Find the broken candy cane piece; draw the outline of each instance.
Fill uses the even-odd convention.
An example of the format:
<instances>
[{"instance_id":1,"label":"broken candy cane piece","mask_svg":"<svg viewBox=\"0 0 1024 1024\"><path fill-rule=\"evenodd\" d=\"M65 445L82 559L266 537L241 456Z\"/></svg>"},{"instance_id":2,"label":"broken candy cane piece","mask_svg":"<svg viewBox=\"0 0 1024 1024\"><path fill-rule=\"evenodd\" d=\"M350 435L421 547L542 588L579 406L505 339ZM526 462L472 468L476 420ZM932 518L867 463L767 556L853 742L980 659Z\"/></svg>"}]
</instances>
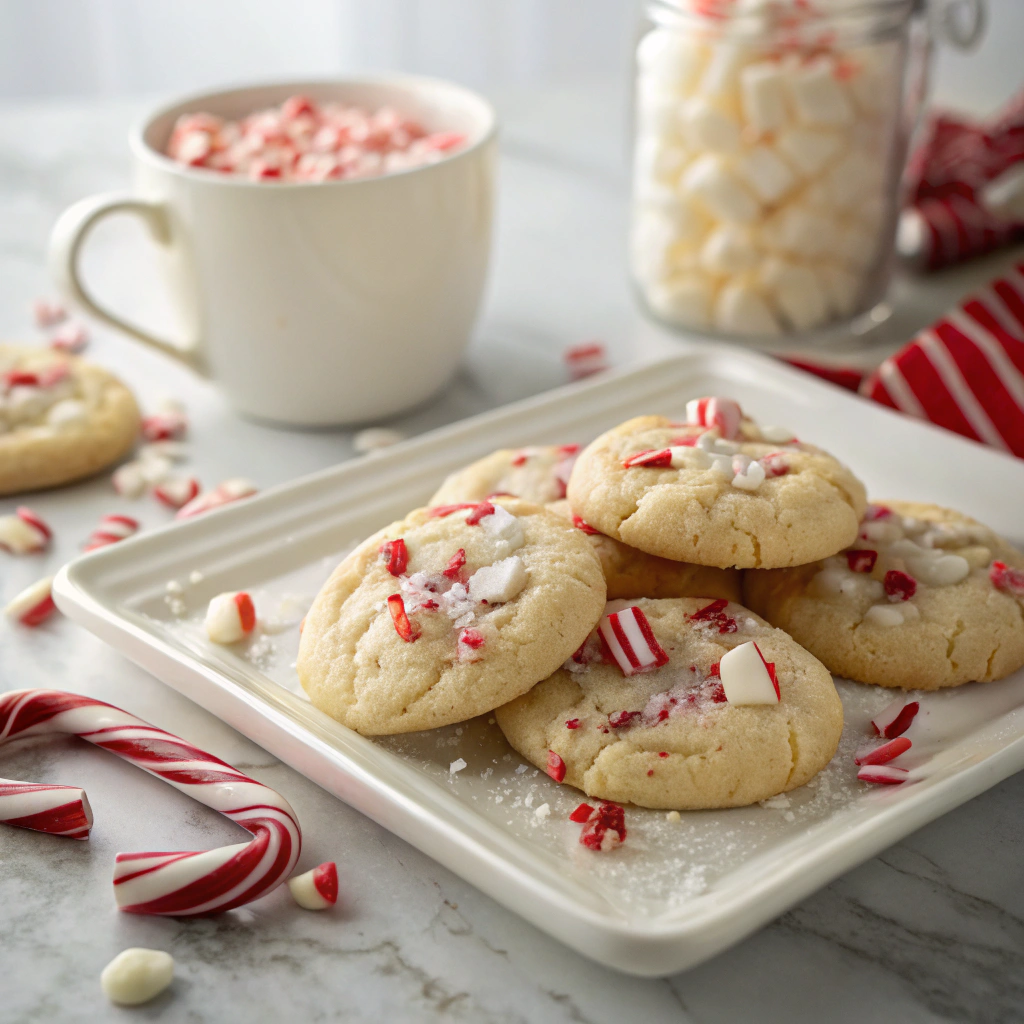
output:
<instances>
[{"instance_id":1,"label":"broken candy cane piece","mask_svg":"<svg viewBox=\"0 0 1024 1024\"><path fill-rule=\"evenodd\" d=\"M52 537L52 532L48 525L26 506L19 506L14 514L0 517L0 547L12 554L19 555L40 552L47 547Z\"/></svg>"},{"instance_id":2,"label":"broken candy cane piece","mask_svg":"<svg viewBox=\"0 0 1024 1024\"><path fill-rule=\"evenodd\" d=\"M564 760L554 750L548 750L546 772L555 782L562 782L566 774L566 766Z\"/></svg>"},{"instance_id":3,"label":"broken candy cane piece","mask_svg":"<svg viewBox=\"0 0 1024 1024\"><path fill-rule=\"evenodd\" d=\"M215 596L209 603L204 622L207 635L212 642L225 645L236 643L252 632L256 624L255 608L249 593L244 592L228 592Z\"/></svg>"},{"instance_id":4,"label":"broken candy cane piece","mask_svg":"<svg viewBox=\"0 0 1024 1024\"><path fill-rule=\"evenodd\" d=\"M569 820L581 824L587 822L593 813L595 808L586 803L580 803L569 815Z\"/></svg>"},{"instance_id":5,"label":"broken candy cane piece","mask_svg":"<svg viewBox=\"0 0 1024 1024\"><path fill-rule=\"evenodd\" d=\"M463 510L472 510L465 520L470 525L478 525L483 517L494 513L496 507L489 501L451 504L433 507L426 511L429 518L444 518Z\"/></svg>"},{"instance_id":6,"label":"broken candy cane piece","mask_svg":"<svg viewBox=\"0 0 1024 1024\"><path fill-rule=\"evenodd\" d=\"M451 580L458 581L462 570L466 563L466 556L464 548L460 548L452 557L443 571L442 575Z\"/></svg>"},{"instance_id":7,"label":"broken candy cane piece","mask_svg":"<svg viewBox=\"0 0 1024 1024\"><path fill-rule=\"evenodd\" d=\"M139 528L138 521L130 517L118 514L109 514L101 518L97 527L89 537L84 548L86 552L116 543L134 534Z\"/></svg>"},{"instance_id":8,"label":"broken candy cane piece","mask_svg":"<svg viewBox=\"0 0 1024 1024\"><path fill-rule=\"evenodd\" d=\"M767 477L780 477L788 474L791 468L787 458L783 453L776 452L772 452L763 456L758 460L766 473Z\"/></svg>"},{"instance_id":9,"label":"broken candy cane piece","mask_svg":"<svg viewBox=\"0 0 1024 1024\"><path fill-rule=\"evenodd\" d=\"M671 448L644 450L626 458L622 463L623 468L634 468L638 467L653 468L672 468L673 454Z\"/></svg>"},{"instance_id":10,"label":"broken candy cane piece","mask_svg":"<svg viewBox=\"0 0 1024 1024\"><path fill-rule=\"evenodd\" d=\"M100 976L101 986L108 999L115 1004L128 1006L141 1004L150 1001L166 989L173 982L174 970L174 958L164 951L136 947L124 950L105 967Z\"/></svg>"},{"instance_id":11,"label":"broken candy cane piece","mask_svg":"<svg viewBox=\"0 0 1024 1024\"><path fill-rule=\"evenodd\" d=\"M23 690L0 694L0 743L19 737L49 733L76 735L132 763L241 825L254 836L249 842L206 851L190 852L117 854L113 887L118 905L125 912L178 916L199 915L232 909L268 893L288 876L297 861L301 844L301 832L292 808L279 794L208 753L113 706L84 696L53 690Z\"/></svg>"},{"instance_id":12,"label":"broken candy cane piece","mask_svg":"<svg viewBox=\"0 0 1024 1024\"><path fill-rule=\"evenodd\" d=\"M29 371L13 369L0 373L0 381L8 388L21 387L34 387L41 386L39 375L33 372Z\"/></svg>"},{"instance_id":13,"label":"broken candy cane piece","mask_svg":"<svg viewBox=\"0 0 1024 1024\"><path fill-rule=\"evenodd\" d=\"M872 719L871 723L877 734L889 739L901 736L910 726L913 720L920 710L920 705L918 701L907 702L902 699L898 698L887 705L882 712Z\"/></svg>"},{"instance_id":14,"label":"broken candy cane piece","mask_svg":"<svg viewBox=\"0 0 1024 1024\"><path fill-rule=\"evenodd\" d=\"M401 576L406 570L408 563L408 552L406 543L402 537L394 540L385 542L380 546L379 550L388 572L393 576Z\"/></svg>"},{"instance_id":15,"label":"broken candy cane piece","mask_svg":"<svg viewBox=\"0 0 1024 1024\"><path fill-rule=\"evenodd\" d=\"M393 594L387 598L387 605L396 631L402 640L406 642L413 642L420 636L420 632L413 624L407 615L403 599L400 594Z\"/></svg>"},{"instance_id":16,"label":"broken candy cane piece","mask_svg":"<svg viewBox=\"0 0 1024 1024\"><path fill-rule=\"evenodd\" d=\"M310 910L322 910L336 904L338 896L338 882L336 862L326 862L313 869L290 879L287 884L295 901L300 907Z\"/></svg>"},{"instance_id":17,"label":"broken candy cane piece","mask_svg":"<svg viewBox=\"0 0 1024 1024\"><path fill-rule=\"evenodd\" d=\"M46 577L33 584L18 594L6 605L4 612L7 617L29 627L38 626L57 609L52 597L52 577Z\"/></svg>"},{"instance_id":18,"label":"broken candy cane piece","mask_svg":"<svg viewBox=\"0 0 1024 1024\"><path fill-rule=\"evenodd\" d=\"M598 626L598 631L624 675L628 676L656 669L669 661L668 656L658 643L643 611L638 606L632 606L604 616Z\"/></svg>"},{"instance_id":19,"label":"broken candy cane piece","mask_svg":"<svg viewBox=\"0 0 1024 1024\"><path fill-rule=\"evenodd\" d=\"M33 301L33 318L36 325L43 328L57 325L66 319L67 315L65 307L58 301L53 301L43 298L39 298Z\"/></svg>"},{"instance_id":20,"label":"broken candy cane piece","mask_svg":"<svg viewBox=\"0 0 1024 1024\"><path fill-rule=\"evenodd\" d=\"M485 643L485 637L477 630L470 628L465 628L459 632L457 643L458 659L463 662L472 662L481 660L482 656L478 653Z\"/></svg>"},{"instance_id":21,"label":"broken candy cane piece","mask_svg":"<svg viewBox=\"0 0 1024 1024\"><path fill-rule=\"evenodd\" d=\"M81 352L86 348L88 341L88 336L84 326L75 322L66 322L49 337L49 347L62 352L76 354Z\"/></svg>"},{"instance_id":22,"label":"broken candy cane piece","mask_svg":"<svg viewBox=\"0 0 1024 1024\"><path fill-rule=\"evenodd\" d=\"M513 600L526 587L528 580L528 573L520 556L513 555L489 566L480 567L469 579L469 595L475 601L491 604L500 604Z\"/></svg>"},{"instance_id":23,"label":"broken candy cane piece","mask_svg":"<svg viewBox=\"0 0 1024 1024\"><path fill-rule=\"evenodd\" d=\"M904 736L899 736L878 746L862 748L855 754L855 765L879 765L887 763L911 748L912 744L910 740Z\"/></svg>"},{"instance_id":24,"label":"broken candy cane piece","mask_svg":"<svg viewBox=\"0 0 1024 1024\"><path fill-rule=\"evenodd\" d=\"M195 498L199 493L200 488L198 480L194 477L171 477L158 484L153 491L154 497L160 502L171 509L179 509Z\"/></svg>"},{"instance_id":25,"label":"broken candy cane piece","mask_svg":"<svg viewBox=\"0 0 1024 1024\"><path fill-rule=\"evenodd\" d=\"M854 572L865 573L869 573L873 570L877 560L878 552L870 549L858 549L845 552L849 569Z\"/></svg>"},{"instance_id":26,"label":"broken candy cane piece","mask_svg":"<svg viewBox=\"0 0 1024 1024\"><path fill-rule=\"evenodd\" d=\"M575 527L588 535L596 535L600 532L595 528L587 523L578 514L573 514L572 521Z\"/></svg>"},{"instance_id":27,"label":"broken candy cane piece","mask_svg":"<svg viewBox=\"0 0 1024 1024\"><path fill-rule=\"evenodd\" d=\"M781 696L774 664L766 662L755 641L748 641L734 648L723 655L719 664L719 674L726 699L732 705L758 705L779 703Z\"/></svg>"},{"instance_id":28,"label":"broken candy cane piece","mask_svg":"<svg viewBox=\"0 0 1024 1024\"><path fill-rule=\"evenodd\" d=\"M146 490L148 486L146 475L143 471L143 463L139 461L132 461L122 465L115 470L111 477L111 481L115 491L121 496L133 499L140 497Z\"/></svg>"},{"instance_id":29,"label":"broken candy cane piece","mask_svg":"<svg viewBox=\"0 0 1024 1024\"><path fill-rule=\"evenodd\" d=\"M87 840L93 821L92 811L84 791L77 787L16 782L12 780L0 779L0 822L14 826L80 840Z\"/></svg>"},{"instance_id":30,"label":"broken candy cane piece","mask_svg":"<svg viewBox=\"0 0 1024 1024\"><path fill-rule=\"evenodd\" d=\"M625 842L627 833L624 817L624 810L620 805L607 801L603 801L592 810L580 834L580 844L595 851L608 852L616 848Z\"/></svg>"},{"instance_id":31,"label":"broken candy cane piece","mask_svg":"<svg viewBox=\"0 0 1024 1024\"><path fill-rule=\"evenodd\" d=\"M884 785L897 785L905 782L909 774L908 770L888 765L866 764L857 771L857 778L861 781Z\"/></svg>"},{"instance_id":32,"label":"broken candy cane piece","mask_svg":"<svg viewBox=\"0 0 1024 1024\"><path fill-rule=\"evenodd\" d=\"M866 508L862 522L870 522L892 518L893 514L892 510L885 506L869 504Z\"/></svg>"},{"instance_id":33,"label":"broken candy cane piece","mask_svg":"<svg viewBox=\"0 0 1024 1024\"><path fill-rule=\"evenodd\" d=\"M590 342L567 347L563 353L563 360L568 368L571 380L579 380L594 374L608 369L607 354L604 344L597 342Z\"/></svg>"},{"instance_id":34,"label":"broken candy cane piece","mask_svg":"<svg viewBox=\"0 0 1024 1024\"><path fill-rule=\"evenodd\" d=\"M686 402L687 423L711 428L717 427L722 438L732 439L738 436L743 416L741 408L738 403L728 398L714 397L705 397Z\"/></svg>"},{"instance_id":35,"label":"broken candy cane piece","mask_svg":"<svg viewBox=\"0 0 1024 1024\"><path fill-rule=\"evenodd\" d=\"M257 487L245 478L231 478L221 483L211 491L200 494L177 511L175 518L180 519L203 513L235 501L251 496L257 492Z\"/></svg>"},{"instance_id":36,"label":"broken candy cane piece","mask_svg":"<svg viewBox=\"0 0 1024 1024\"><path fill-rule=\"evenodd\" d=\"M634 719L640 716L640 711L623 711L612 712L608 717L608 723L611 728L615 729L627 727L631 725Z\"/></svg>"},{"instance_id":37,"label":"broken candy cane piece","mask_svg":"<svg viewBox=\"0 0 1024 1024\"><path fill-rule=\"evenodd\" d=\"M1024 597L1024 571L1008 567L1003 561L992 561L989 571L989 577L993 586L1016 597Z\"/></svg>"},{"instance_id":38,"label":"broken candy cane piece","mask_svg":"<svg viewBox=\"0 0 1024 1024\"><path fill-rule=\"evenodd\" d=\"M179 403L169 400L162 403L157 412L143 418L140 425L142 435L146 441L153 442L164 440L173 440L182 437L186 432L188 423L183 408Z\"/></svg>"},{"instance_id":39,"label":"broken candy cane piece","mask_svg":"<svg viewBox=\"0 0 1024 1024\"><path fill-rule=\"evenodd\" d=\"M890 602L906 601L913 597L917 588L917 581L910 575L899 570L888 570L885 575L883 582L883 586Z\"/></svg>"}]
</instances>

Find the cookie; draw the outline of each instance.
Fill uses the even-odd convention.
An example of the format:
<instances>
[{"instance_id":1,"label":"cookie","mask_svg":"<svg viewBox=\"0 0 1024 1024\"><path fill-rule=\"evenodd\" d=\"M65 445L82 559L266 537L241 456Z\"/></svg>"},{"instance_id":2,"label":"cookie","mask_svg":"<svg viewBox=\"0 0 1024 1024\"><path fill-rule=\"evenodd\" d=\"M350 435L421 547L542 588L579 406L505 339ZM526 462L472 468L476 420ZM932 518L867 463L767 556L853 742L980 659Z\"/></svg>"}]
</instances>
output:
<instances>
[{"instance_id":1,"label":"cookie","mask_svg":"<svg viewBox=\"0 0 1024 1024\"><path fill-rule=\"evenodd\" d=\"M546 506L552 511L573 523L587 535L599 558L605 577L609 600L639 598L700 597L723 598L734 601L741 600L741 575L738 570L696 565L657 557L628 546L599 532L573 513L567 499Z\"/></svg>"},{"instance_id":2,"label":"cookie","mask_svg":"<svg viewBox=\"0 0 1024 1024\"><path fill-rule=\"evenodd\" d=\"M88 476L121 459L131 450L139 432L139 412L132 394L116 377L104 370L61 352L0 344L0 496L61 485Z\"/></svg>"},{"instance_id":3,"label":"cookie","mask_svg":"<svg viewBox=\"0 0 1024 1024\"><path fill-rule=\"evenodd\" d=\"M734 425L728 422L730 437L723 436L722 426L674 422L662 416L639 416L602 435L579 455L567 488L572 510L601 532L632 547L665 558L717 567L770 568L797 565L834 554L854 541L866 501L864 487L848 469L830 455L776 428L759 429L751 420L740 420L738 406Z\"/></svg>"},{"instance_id":4,"label":"cookie","mask_svg":"<svg viewBox=\"0 0 1024 1024\"><path fill-rule=\"evenodd\" d=\"M485 713L527 691L579 648L601 616L605 601L605 585L597 556L583 534L543 507L511 499L419 509L365 541L341 563L319 593L305 620L297 663L298 677L314 705L343 724L365 735L401 733L452 724Z\"/></svg>"},{"instance_id":5,"label":"cookie","mask_svg":"<svg viewBox=\"0 0 1024 1024\"><path fill-rule=\"evenodd\" d=\"M804 785L832 759L844 725L842 706L828 670L791 638L737 604L692 598L614 602L608 608L622 613L630 604L641 612L654 643L664 653L649 670L628 676L592 637L574 660L523 696L495 711L496 720L511 745L529 761L592 797L654 808L701 809L743 806ZM734 680L721 678L723 657L752 640L774 670L778 688L770 704L737 704L724 693ZM602 619L601 632L606 632L608 618ZM736 653L742 659L750 647Z\"/></svg>"},{"instance_id":6,"label":"cookie","mask_svg":"<svg viewBox=\"0 0 1024 1024\"><path fill-rule=\"evenodd\" d=\"M837 675L878 686L928 690L1002 678L1024 664L1024 556L988 528L963 514L933 505L894 501L869 506L856 543L844 553L797 568L746 573L744 584L747 604L777 626L786 630Z\"/></svg>"},{"instance_id":7,"label":"cookie","mask_svg":"<svg viewBox=\"0 0 1024 1024\"><path fill-rule=\"evenodd\" d=\"M430 500L429 505L439 505L467 501L480 501L499 494L510 495L541 505L565 498L568 479L579 450L579 445L561 445L557 446L534 446L515 449L500 449L450 475Z\"/></svg>"}]
</instances>

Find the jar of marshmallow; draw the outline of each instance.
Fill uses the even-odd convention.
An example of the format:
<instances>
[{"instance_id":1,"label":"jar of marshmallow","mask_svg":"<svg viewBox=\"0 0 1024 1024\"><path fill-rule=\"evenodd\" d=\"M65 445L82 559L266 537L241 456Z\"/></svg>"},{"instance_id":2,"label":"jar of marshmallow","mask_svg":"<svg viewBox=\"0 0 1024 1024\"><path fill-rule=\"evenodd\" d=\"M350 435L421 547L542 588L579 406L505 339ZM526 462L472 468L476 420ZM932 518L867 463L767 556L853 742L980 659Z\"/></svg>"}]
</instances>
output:
<instances>
[{"instance_id":1,"label":"jar of marshmallow","mask_svg":"<svg viewBox=\"0 0 1024 1024\"><path fill-rule=\"evenodd\" d=\"M928 43L919 0L648 0L648 24L637 46L636 129L630 256L632 274L644 303L657 318L677 328L732 337L759 338L817 331L851 322L880 303L888 287L899 198L899 184L915 110L925 89Z\"/></svg>"}]
</instances>

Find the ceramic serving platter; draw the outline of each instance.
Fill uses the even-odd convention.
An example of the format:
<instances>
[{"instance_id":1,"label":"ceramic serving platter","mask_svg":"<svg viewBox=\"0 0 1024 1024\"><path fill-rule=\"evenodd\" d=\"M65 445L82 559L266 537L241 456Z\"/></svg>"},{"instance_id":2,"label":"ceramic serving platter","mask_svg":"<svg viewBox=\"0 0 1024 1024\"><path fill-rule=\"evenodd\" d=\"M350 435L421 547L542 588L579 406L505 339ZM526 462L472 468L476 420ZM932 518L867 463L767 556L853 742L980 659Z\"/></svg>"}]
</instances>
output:
<instances>
[{"instance_id":1,"label":"ceramic serving platter","mask_svg":"<svg viewBox=\"0 0 1024 1024\"><path fill-rule=\"evenodd\" d=\"M923 825L1024 767L1024 671L1002 682L922 696L922 740L915 743L911 783L877 789L856 781L852 752L867 736L869 718L889 702L893 694L839 680L847 718L841 747L832 764L805 788L746 809L683 813L678 823L655 811L627 808L628 841L612 854L593 853L578 844L579 827L567 819L582 794L552 781L512 752L489 717L431 732L371 740L351 732L312 707L302 694L294 672L299 620L339 557L369 533L426 501L444 474L498 447L586 441L630 416L654 411L681 418L687 399L704 394L732 395L761 423L783 425L840 456L863 478L872 496L928 500L962 509L1019 542L1024 501L1024 463L871 404L765 357L718 346L694 347L663 361L545 394L425 435L376 455L352 461L200 517L150 532L77 559L59 574L54 590L60 609L152 673L345 801L571 947L607 965L639 975L660 976L694 965L734 943L821 886ZM205 639L200 620L211 595L244 587L253 593L266 630L238 649L217 647Z\"/></svg>"}]
</instances>

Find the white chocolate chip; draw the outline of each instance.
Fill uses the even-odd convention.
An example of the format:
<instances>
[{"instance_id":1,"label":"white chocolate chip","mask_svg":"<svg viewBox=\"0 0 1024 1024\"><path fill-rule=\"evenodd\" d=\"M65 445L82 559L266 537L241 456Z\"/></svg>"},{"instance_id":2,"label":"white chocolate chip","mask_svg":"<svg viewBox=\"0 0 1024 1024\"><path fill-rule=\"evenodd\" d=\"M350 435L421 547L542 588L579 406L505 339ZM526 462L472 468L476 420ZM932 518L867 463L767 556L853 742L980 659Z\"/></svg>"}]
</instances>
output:
<instances>
[{"instance_id":1,"label":"white chocolate chip","mask_svg":"<svg viewBox=\"0 0 1024 1024\"><path fill-rule=\"evenodd\" d=\"M505 603L515 598L527 585L528 575L525 565L518 556L512 556L489 566L480 567L469 579L469 594L474 601L495 604Z\"/></svg>"},{"instance_id":2,"label":"white chocolate chip","mask_svg":"<svg viewBox=\"0 0 1024 1024\"><path fill-rule=\"evenodd\" d=\"M102 989L109 1000L120 1005L138 1005L149 1001L166 989L172 983L174 972L174 961L171 955L163 951L137 947L124 950L105 967L100 978Z\"/></svg>"},{"instance_id":3,"label":"white chocolate chip","mask_svg":"<svg viewBox=\"0 0 1024 1024\"><path fill-rule=\"evenodd\" d=\"M867 610L864 616L864 621L878 626L893 627L903 624L904 618L901 609L890 605L874 605Z\"/></svg>"}]
</instances>

